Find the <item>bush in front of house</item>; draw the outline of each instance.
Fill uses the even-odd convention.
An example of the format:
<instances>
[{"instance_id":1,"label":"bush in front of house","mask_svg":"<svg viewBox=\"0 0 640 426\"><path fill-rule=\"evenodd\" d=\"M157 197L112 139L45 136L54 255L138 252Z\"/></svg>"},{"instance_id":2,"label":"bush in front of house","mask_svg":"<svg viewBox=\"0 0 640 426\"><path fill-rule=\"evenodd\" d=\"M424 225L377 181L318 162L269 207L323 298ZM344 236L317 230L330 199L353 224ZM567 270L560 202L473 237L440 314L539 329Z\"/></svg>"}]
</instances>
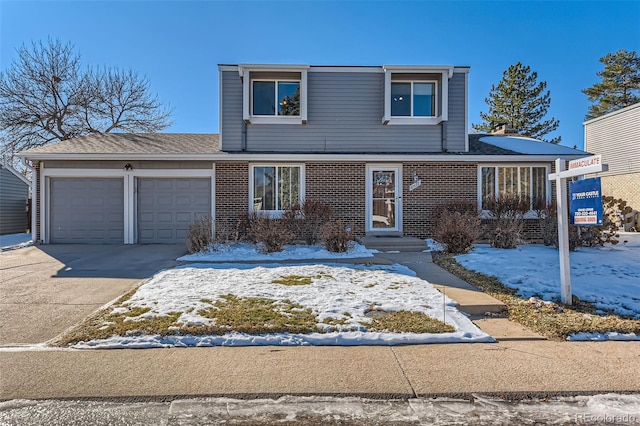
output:
<instances>
[{"instance_id":1,"label":"bush in front of house","mask_svg":"<svg viewBox=\"0 0 640 426\"><path fill-rule=\"evenodd\" d=\"M435 211L436 223L434 230L434 235L437 241L445 245L447 253L456 254L461 254L469 252L473 247L473 242L482 235L482 228L481 219L475 203L464 200L457 200L438 206Z\"/></svg>"},{"instance_id":2,"label":"bush in front of house","mask_svg":"<svg viewBox=\"0 0 640 426\"><path fill-rule=\"evenodd\" d=\"M214 240L212 223L212 219L208 215L196 218L189 226L186 241L187 249L189 254L208 251L213 246Z\"/></svg>"},{"instance_id":3,"label":"bush in front of house","mask_svg":"<svg viewBox=\"0 0 640 426\"><path fill-rule=\"evenodd\" d=\"M320 237L324 244L327 250L332 252L341 253L348 251L350 241L355 241L354 234L352 228L341 219L334 219L333 221L327 222L320 233Z\"/></svg>"},{"instance_id":4,"label":"bush in front of house","mask_svg":"<svg viewBox=\"0 0 640 426\"><path fill-rule=\"evenodd\" d=\"M487 211L489 216L493 221L489 234L489 242L492 247L496 248L511 249L516 248L518 244L522 242L524 230L524 215L530 211L530 198L526 196L515 194L501 194L496 197L489 197L484 200L483 207Z\"/></svg>"},{"instance_id":5,"label":"bush in front of house","mask_svg":"<svg viewBox=\"0 0 640 426\"><path fill-rule=\"evenodd\" d=\"M626 201L609 196L603 196L602 200L603 204L603 225L599 226L583 226L569 225L568 235L569 239L569 251L575 251L579 246L586 247L602 246L606 243L617 244L619 236L618 229L624 225L623 220L624 215L630 211L630 207L626 206ZM542 202L534 202L534 209L537 213L544 245L552 245L558 248L558 242L557 209L555 202L546 204Z\"/></svg>"},{"instance_id":6,"label":"bush in front of house","mask_svg":"<svg viewBox=\"0 0 640 426\"><path fill-rule=\"evenodd\" d=\"M293 232L289 229L284 221L277 219L271 219L267 213L263 213L256 211L248 214L247 220L248 224L247 234L251 240L257 244L261 251L266 253L270 253L282 251L284 245L290 242L294 236Z\"/></svg>"},{"instance_id":7,"label":"bush in front of house","mask_svg":"<svg viewBox=\"0 0 640 426\"><path fill-rule=\"evenodd\" d=\"M543 242L545 246L557 245L558 238L557 219L557 206L555 201L549 202L543 199L536 199L533 203L533 208L536 213L538 222L540 229Z\"/></svg>"},{"instance_id":8,"label":"bush in front of house","mask_svg":"<svg viewBox=\"0 0 640 426\"><path fill-rule=\"evenodd\" d=\"M329 222L335 218L335 212L332 206L322 200L314 199L308 199L301 203L297 203L283 213L283 220L296 237L304 240L307 245L315 245L320 239L320 235L323 229Z\"/></svg>"}]
</instances>

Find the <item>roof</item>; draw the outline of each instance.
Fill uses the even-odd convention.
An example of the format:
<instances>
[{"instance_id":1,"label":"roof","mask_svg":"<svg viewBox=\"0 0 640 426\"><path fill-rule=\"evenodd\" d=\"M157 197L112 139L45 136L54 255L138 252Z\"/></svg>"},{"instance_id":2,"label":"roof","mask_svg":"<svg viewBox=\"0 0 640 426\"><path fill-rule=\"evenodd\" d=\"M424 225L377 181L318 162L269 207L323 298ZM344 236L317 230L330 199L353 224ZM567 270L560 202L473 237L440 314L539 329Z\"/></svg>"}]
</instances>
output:
<instances>
[{"instance_id":1,"label":"roof","mask_svg":"<svg viewBox=\"0 0 640 426\"><path fill-rule=\"evenodd\" d=\"M523 136L478 134L469 134L469 154L483 155L533 155L572 156L589 155L588 152L558 144L554 144Z\"/></svg>"},{"instance_id":2,"label":"roof","mask_svg":"<svg viewBox=\"0 0 640 426\"><path fill-rule=\"evenodd\" d=\"M219 153L219 139L218 134L157 133L104 133L90 135L67 140L18 153L27 158L37 157L42 154L137 154L150 155L159 154L163 155L198 154L214 154Z\"/></svg>"},{"instance_id":3,"label":"roof","mask_svg":"<svg viewBox=\"0 0 640 426\"><path fill-rule=\"evenodd\" d=\"M219 134L159 133L111 133L84 136L21 152L17 155L32 160L58 159L63 160L130 160L134 159L147 160L199 160L226 161L239 159L248 160L259 160L274 159L278 161L300 161L302 156L312 156L314 160L331 161L345 161L356 156L364 161L378 161L382 155L388 161L403 161L404 157L433 161L475 161L479 162L494 161L552 161L559 157L565 157L571 159L586 156L586 152L525 137L478 134L469 134L469 152L402 153L328 152L224 152L219 149Z\"/></svg>"},{"instance_id":4,"label":"roof","mask_svg":"<svg viewBox=\"0 0 640 426\"><path fill-rule=\"evenodd\" d=\"M628 106L608 113L592 119L583 122L583 125L587 125L604 119L607 119L612 116L619 114L627 113L630 110L640 107L640 102L636 103Z\"/></svg>"}]
</instances>

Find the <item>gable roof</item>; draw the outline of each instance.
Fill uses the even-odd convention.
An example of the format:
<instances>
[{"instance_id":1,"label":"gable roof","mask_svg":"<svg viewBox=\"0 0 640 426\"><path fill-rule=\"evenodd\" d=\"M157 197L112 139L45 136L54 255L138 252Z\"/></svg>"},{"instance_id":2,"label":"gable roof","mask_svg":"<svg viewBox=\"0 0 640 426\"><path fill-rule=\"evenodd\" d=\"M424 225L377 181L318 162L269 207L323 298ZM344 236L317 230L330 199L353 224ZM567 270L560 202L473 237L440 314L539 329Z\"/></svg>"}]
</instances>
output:
<instances>
[{"instance_id":1,"label":"gable roof","mask_svg":"<svg viewBox=\"0 0 640 426\"><path fill-rule=\"evenodd\" d=\"M156 133L107 133L103 134L96 134L75 138L44 146L22 152L18 155L29 158L37 158L42 154L103 154L126 155L180 155L189 154L202 155L219 153L219 139L217 134Z\"/></svg>"}]
</instances>

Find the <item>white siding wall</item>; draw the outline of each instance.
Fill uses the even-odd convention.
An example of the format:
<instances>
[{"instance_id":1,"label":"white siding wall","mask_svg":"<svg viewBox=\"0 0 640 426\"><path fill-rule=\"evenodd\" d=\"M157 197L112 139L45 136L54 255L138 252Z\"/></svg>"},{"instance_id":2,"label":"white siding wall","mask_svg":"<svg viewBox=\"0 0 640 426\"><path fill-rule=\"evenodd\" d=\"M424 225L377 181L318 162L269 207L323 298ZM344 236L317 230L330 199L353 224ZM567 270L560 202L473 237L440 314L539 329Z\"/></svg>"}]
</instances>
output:
<instances>
[{"instance_id":1,"label":"white siding wall","mask_svg":"<svg viewBox=\"0 0 640 426\"><path fill-rule=\"evenodd\" d=\"M585 139L585 151L595 154L602 154L604 164L609 164L609 172L599 174L603 176L640 172L640 103L631 106L584 123Z\"/></svg>"}]
</instances>

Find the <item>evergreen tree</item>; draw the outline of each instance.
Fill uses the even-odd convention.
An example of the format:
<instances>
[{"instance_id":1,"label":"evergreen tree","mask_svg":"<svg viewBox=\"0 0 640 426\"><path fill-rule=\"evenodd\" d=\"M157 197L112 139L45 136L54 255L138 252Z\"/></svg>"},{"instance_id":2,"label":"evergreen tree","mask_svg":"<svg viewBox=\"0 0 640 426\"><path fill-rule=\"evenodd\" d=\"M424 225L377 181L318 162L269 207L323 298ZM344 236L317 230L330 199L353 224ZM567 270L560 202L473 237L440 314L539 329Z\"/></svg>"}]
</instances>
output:
<instances>
[{"instance_id":1,"label":"evergreen tree","mask_svg":"<svg viewBox=\"0 0 640 426\"><path fill-rule=\"evenodd\" d=\"M596 73L603 80L582 91L593 104L589 108L585 119L589 120L639 102L640 102L640 58L636 51L619 50L614 54L610 53L598 60L605 65L603 70Z\"/></svg>"},{"instance_id":2,"label":"evergreen tree","mask_svg":"<svg viewBox=\"0 0 640 426\"><path fill-rule=\"evenodd\" d=\"M497 86L492 85L489 97L484 100L489 106L489 111L479 113L483 122L472 126L477 131L489 132L501 124L506 124L517 131L521 135L542 140L545 135L557 129L560 122L554 118L542 121L547 114L551 100L549 91L545 91L547 82L537 82L537 73L519 62L506 70ZM555 144L560 143L561 137L559 136L548 141Z\"/></svg>"}]
</instances>

